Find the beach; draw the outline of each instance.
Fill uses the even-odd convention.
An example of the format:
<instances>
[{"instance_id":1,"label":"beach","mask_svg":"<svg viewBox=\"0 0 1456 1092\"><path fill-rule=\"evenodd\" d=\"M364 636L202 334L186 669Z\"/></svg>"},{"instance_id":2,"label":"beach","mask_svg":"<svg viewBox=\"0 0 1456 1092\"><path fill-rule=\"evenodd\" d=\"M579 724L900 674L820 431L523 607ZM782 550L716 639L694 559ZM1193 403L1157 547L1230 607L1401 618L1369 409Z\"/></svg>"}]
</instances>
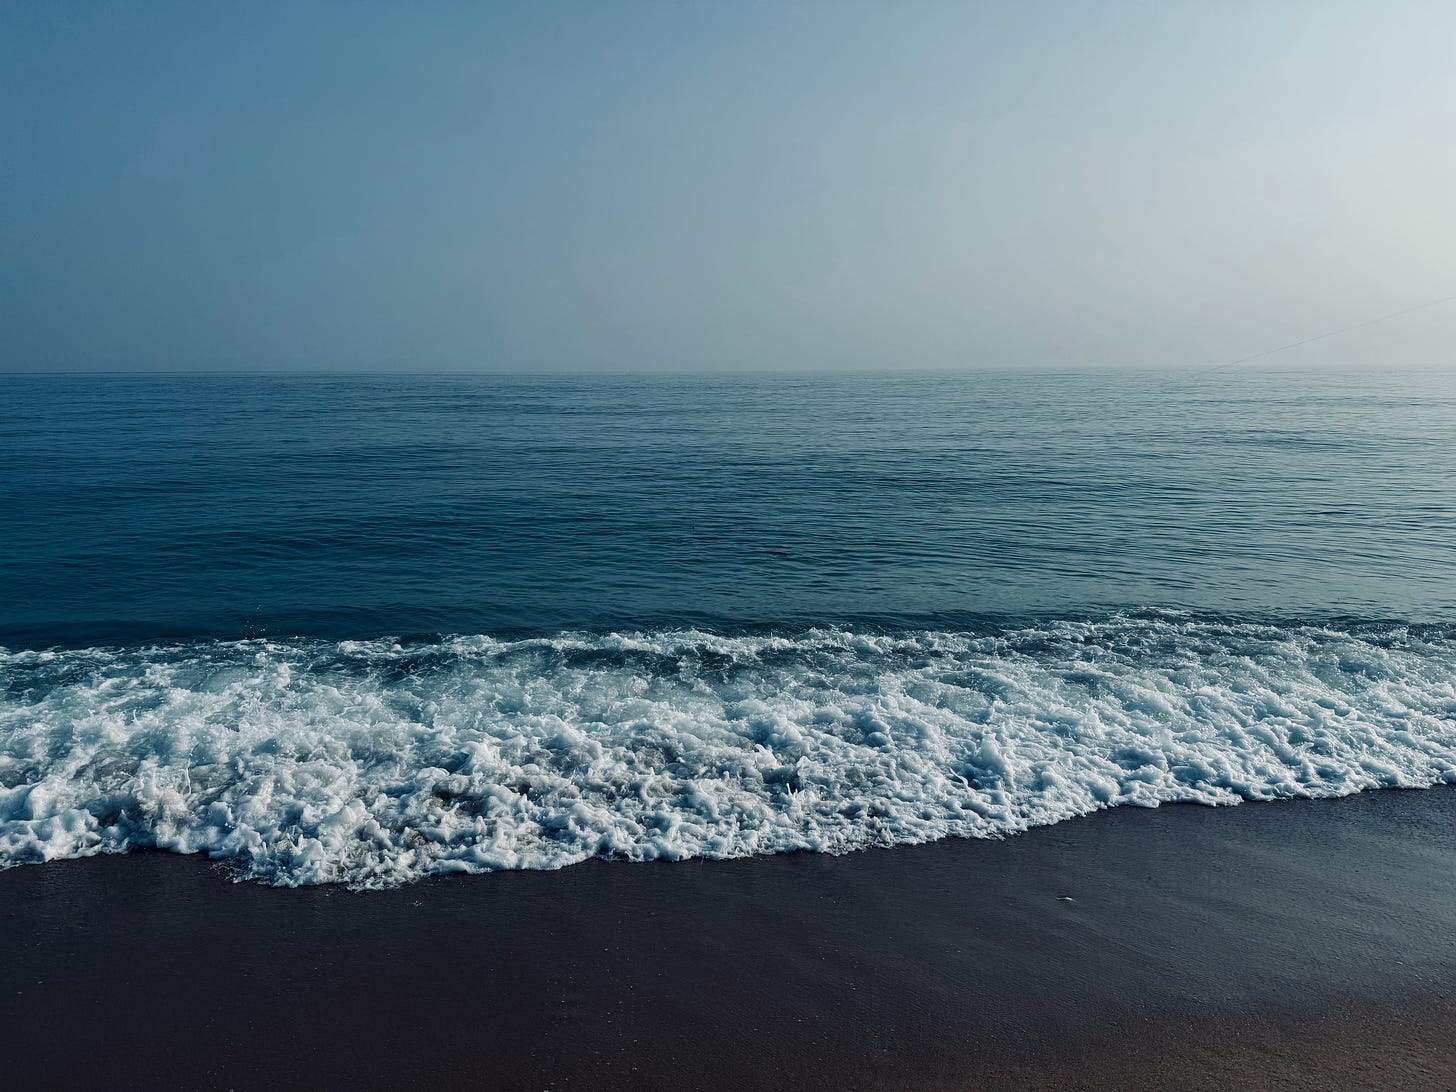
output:
<instances>
[{"instance_id":1,"label":"beach","mask_svg":"<svg viewBox=\"0 0 1456 1092\"><path fill-rule=\"evenodd\" d=\"M7 382L18 412L0 440L8 580L0 581L0 867L0 1081L9 1087L787 1089L1456 1087L1456 1008L1445 990L1456 961L1456 647L1454 398L1420 376L1131 374L782 377L24 377Z\"/></svg>"},{"instance_id":2,"label":"beach","mask_svg":"<svg viewBox=\"0 0 1456 1092\"><path fill-rule=\"evenodd\" d=\"M144 4L0 4L4 179L0 362L0 1091L428 1089L625 1092L1456 1089L1456 201L1454 4L741 4L208 5Z\"/></svg>"},{"instance_id":3,"label":"beach","mask_svg":"<svg viewBox=\"0 0 1456 1092\"><path fill-rule=\"evenodd\" d=\"M11 1087L264 1088L317 1086L551 1088L1194 1088L1451 1087L1456 1081L1456 1008L1448 988L1456 960L1456 791L1444 787L1228 807L1119 808L1001 840L953 840L836 856L802 853L734 860L643 864L593 861L556 871L437 877L386 892L234 883L205 857L148 852L10 869L0 875L0 1038Z\"/></svg>"}]
</instances>

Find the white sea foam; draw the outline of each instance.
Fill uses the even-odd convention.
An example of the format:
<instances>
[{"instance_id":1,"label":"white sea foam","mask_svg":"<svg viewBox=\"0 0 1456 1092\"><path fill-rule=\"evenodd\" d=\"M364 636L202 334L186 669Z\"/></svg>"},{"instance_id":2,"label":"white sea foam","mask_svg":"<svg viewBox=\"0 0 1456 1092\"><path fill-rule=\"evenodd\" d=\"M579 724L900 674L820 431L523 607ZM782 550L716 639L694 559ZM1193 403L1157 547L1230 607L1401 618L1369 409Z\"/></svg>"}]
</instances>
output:
<instances>
[{"instance_id":1,"label":"white sea foam","mask_svg":"<svg viewBox=\"0 0 1456 1092\"><path fill-rule=\"evenodd\" d=\"M0 652L0 864L11 865L153 846L229 859L241 875L285 886L336 881L381 888L436 872L559 867L594 856L630 859L724 857L802 849L831 852L955 836L998 837L1114 805L1334 796L1376 787L1456 782L1456 644L1448 634L1235 624L1161 616L1048 624L990 635L932 631L880 634L821 628L791 636L725 636L689 631L521 640L463 637L430 644L261 640L171 647Z\"/></svg>"}]
</instances>

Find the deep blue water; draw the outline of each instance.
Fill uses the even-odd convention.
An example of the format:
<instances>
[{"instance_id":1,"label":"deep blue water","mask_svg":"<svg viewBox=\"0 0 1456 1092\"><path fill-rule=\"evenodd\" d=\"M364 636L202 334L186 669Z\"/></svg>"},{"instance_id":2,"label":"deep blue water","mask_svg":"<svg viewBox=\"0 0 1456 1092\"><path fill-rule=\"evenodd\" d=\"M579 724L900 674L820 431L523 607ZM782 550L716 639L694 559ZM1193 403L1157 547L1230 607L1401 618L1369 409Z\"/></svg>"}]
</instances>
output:
<instances>
[{"instance_id":1,"label":"deep blue water","mask_svg":"<svg viewBox=\"0 0 1456 1092\"><path fill-rule=\"evenodd\" d=\"M1140 374L660 378L148 376L0 377L0 644L30 647L202 636L547 633L567 628L821 624L964 625L976 619L1067 616L1152 606L1236 615L1446 620L1456 611L1456 377L1444 374L1341 376L1228 372L1187 376Z\"/></svg>"}]
</instances>

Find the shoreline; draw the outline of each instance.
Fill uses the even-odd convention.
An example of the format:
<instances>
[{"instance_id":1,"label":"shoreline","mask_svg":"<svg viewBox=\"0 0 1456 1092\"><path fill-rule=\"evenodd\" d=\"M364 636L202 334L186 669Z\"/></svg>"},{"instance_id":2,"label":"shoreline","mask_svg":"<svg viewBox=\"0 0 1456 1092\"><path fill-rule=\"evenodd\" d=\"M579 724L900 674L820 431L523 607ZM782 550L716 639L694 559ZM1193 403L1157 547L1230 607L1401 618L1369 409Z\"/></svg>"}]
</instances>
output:
<instances>
[{"instance_id":1,"label":"shoreline","mask_svg":"<svg viewBox=\"0 0 1456 1092\"><path fill-rule=\"evenodd\" d=\"M1227 807L1118 808L995 841L951 840L832 856L803 853L732 860L637 864L591 861L558 871L439 877L385 892L233 884L206 859L153 852L26 866L0 873L0 1043L13 1078L29 1088L104 1082L113 1087L413 1087L455 1082L498 1088L1121 1087L1450 1087L1456 1079L1456 849L1456 786Z\"/></svg>"}]
</instances>

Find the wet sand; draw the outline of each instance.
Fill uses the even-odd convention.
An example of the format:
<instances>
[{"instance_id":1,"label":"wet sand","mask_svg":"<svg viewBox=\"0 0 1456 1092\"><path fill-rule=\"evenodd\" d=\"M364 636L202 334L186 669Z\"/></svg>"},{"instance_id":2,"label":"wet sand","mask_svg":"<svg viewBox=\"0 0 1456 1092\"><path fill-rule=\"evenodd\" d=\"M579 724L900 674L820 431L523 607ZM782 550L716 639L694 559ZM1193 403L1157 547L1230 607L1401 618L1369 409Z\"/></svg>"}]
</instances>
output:
<instances>
[{"instance_id":1,"label":"wet sand","mask_svg":"<svg viewBox=\"0 0 1456 1092\"><path fill-rule=\"evenodd\" d=\"M952 841L833 857L803 854L735 861L639 865L595 861L558 872L445 877L383 894L234 884L208 860L153 853L19 868L0 874L0 1048L8 1087L217 1088L337 1087L644 1088L1456 1088L1456 787L1223 808L1120 809L997 842Z\"/></svg>"}]
</instances>

